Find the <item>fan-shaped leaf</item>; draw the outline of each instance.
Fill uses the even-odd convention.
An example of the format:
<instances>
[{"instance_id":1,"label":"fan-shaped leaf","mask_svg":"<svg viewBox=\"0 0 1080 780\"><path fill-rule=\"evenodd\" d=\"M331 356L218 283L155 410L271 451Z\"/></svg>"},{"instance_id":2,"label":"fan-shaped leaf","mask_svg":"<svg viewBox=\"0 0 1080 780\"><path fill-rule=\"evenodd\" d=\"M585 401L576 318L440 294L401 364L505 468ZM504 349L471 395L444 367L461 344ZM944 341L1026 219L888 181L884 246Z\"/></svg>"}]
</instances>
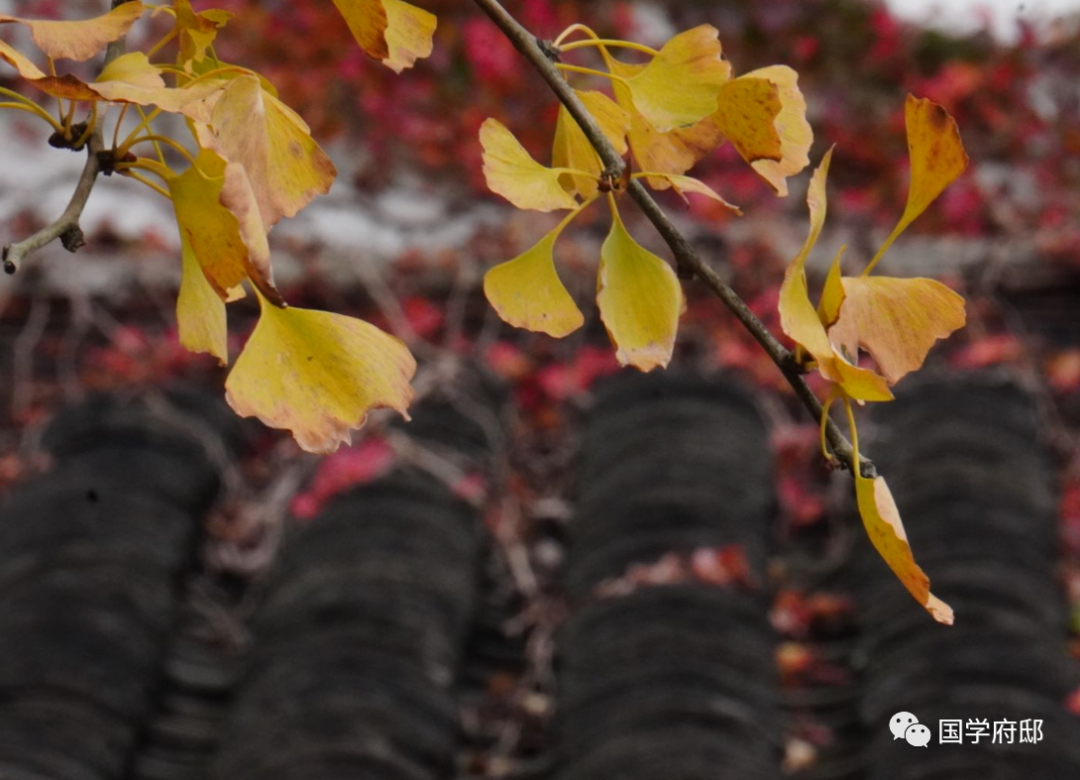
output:
<instances>
[{"instance_id":1,"label":"fan-shaped leaf","mask_svg":"<svg viewBox=\"0 0 1080 780\"><path fill-rule=\"evenodd\" d=\"M40 50L53 59L87 60L104 50L108 44L126 35L132 26L149 8L140 2L126 2L103 15L91 19L71 21L43 20L30 20L0 14L0 23L21 23L29 28L33 40Z\"/></svg>"},{"instance_id":2,"label":"fan-shaped leaf","mask_svg":"<svg viewBox=\"0 0 1080 780\"><path fill-rule=\"evenodd\" d=\"M567 168L548 168L536 162L506 127L493 118L488 118L480 128L480 139L483 149L484 172L489 189L505 198L518 208L548 212L553 210L575 208L578 201L560 185L560 175L573 172Z\"/></svg>"}]
</instances>

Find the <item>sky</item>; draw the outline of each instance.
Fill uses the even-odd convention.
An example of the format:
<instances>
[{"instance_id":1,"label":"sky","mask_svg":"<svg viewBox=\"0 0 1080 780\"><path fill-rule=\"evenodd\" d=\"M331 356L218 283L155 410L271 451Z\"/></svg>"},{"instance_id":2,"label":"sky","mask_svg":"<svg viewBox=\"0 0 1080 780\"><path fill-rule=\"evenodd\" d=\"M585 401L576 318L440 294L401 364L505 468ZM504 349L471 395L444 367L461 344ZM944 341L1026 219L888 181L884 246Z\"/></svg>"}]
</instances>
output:
<instances>
[{"instance_id":1,"label":"sky","mask_svg":"<svg viewBox=\"0 0 1080 780\"><path fill-rule=\"evenodd\" d=\"M1057 16L1080 13L1080 0L886 0L895 13L902 18L921 23L929 23L949 30L968 31L981 28L983 18L989 16L992 28L997 35L1005 40L1015 40L1017 27L1016 20L1021 17L1043 28Z\"/></svg>"}]
</instances>

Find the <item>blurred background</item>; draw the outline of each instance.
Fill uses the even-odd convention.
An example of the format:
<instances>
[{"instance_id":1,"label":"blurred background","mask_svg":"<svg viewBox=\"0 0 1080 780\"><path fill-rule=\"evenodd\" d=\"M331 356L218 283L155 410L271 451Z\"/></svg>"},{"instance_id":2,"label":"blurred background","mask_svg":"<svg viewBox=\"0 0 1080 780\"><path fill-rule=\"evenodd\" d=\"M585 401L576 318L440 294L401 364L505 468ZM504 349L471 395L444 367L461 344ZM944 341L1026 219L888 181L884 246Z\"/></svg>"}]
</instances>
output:
<instances>
[{"instance_id":1,"label":"blurred background","mask_svg":"<svg viewBox=\"0 0 1080 780\"><path fill-rule=\"evenodd\" d=\"M894 408L865 415L865 449L886 469L921 563L958 611L958 629L941 635L874 557L849 506L850 481L822 468L816 429L774 366L719 302L690 282L671 377L620 373L591 298L606 218L587 211L560 239L556 261L587 325L560 342L504 327L482 297L483 272L534 244L556 218L515 210L484 187L477 131L488 116L504 122L539 161L547 162L558 104L496 29L470 3L420 0L440 18L433 55L399 76L362 55L330 2L218 0L238 17L217 37L217 55L261 70L307 122L340 171L332 191L271 233L277 280L290 303L362 316L406 340L420 359L418 421L410 427L377 415L353 445L326 459L301 454L289 437L237 421L219 407L226 370L179 347L174 318L180 247L170 204L130 180L101 179L81 222L89 244L74 256L51 244L0 285L0 535L0 766L13 777L575 777L706 778L731 765L739 777L960 777L1075 777L1080 647L1080 3L1059 0L966 3L853 0L522 0L505 5L541 38L583 21L602 35L659 45L676 31L712 23L737 74L777 63L797 69L815 136L812 164L834 143L828 224L808 267L813 288L841 243L851 263L869 258L903 211L908 179L902 107L907 92L939 102L957 119L972 165L888 253L885 274L941 278L968 298L968 326L933 351L927 373ZM678 225L774 332L782 270L806 237L805 172L781 200L726 146L693 170L746 215L738 219L710 201L659 196ZM49 223L65 206L83 158L48 146L35 119L0 113L0 242L10 243ZM109 597L86 607L88 634L112 620L132 565L160 586L160 602L135 606L162 623L128 663L54 680L78 615L34 622L58 599L93 590L76 561L92 560ZM933 746L920 766L884 725L905 701L937 735L937 718L1045 719L1046 741L1017 756ZM101 509L101 484L122 497L134 483L177 511L173 528L124 546L156 504ZM101 12L104 2L0 2L0 13L69 19ZM24 541L14 530L43 507L79 527ZM237 354L256 319L254 303L230 306L230 353ZM624 213L637 239L665 258L668 252L647 222ZM96 701L111 676L140 681L126 700ZM79 753L73 746L106 711L117 727ZM89 665L126 642L120 629L79 654ZM92 517L43 500L71 486ZM131 45L156 40L162 20L132 32ZM81 539L62 565L40 551ZM148 569L138 560L163 546L174 551ZM321 706L318 692L365 691ZM6 66L0 86L27 90ZM672 619L655 637L634 632Z\"/></svg>"}]
</instances>

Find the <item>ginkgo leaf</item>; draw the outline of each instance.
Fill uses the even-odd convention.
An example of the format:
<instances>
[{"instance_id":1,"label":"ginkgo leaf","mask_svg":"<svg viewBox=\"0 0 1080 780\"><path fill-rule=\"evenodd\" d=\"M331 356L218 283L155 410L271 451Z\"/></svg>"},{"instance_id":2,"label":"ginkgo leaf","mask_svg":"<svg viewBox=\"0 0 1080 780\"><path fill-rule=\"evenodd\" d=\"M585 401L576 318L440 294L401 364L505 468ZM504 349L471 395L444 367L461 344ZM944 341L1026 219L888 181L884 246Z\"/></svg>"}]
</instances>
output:
<instances>
[{"instance_id":1,"label":"ginkgo leaf","mask_svg":"<svg viewBox=\"0 0 1080 780\"><path fill-rule=\"evenodd\" d=\"M805 269L805 263L819 236L825 220L827 209L826 182L832 152L830 148L810 180L807 197L810 214L810 230L802 248L786 269L779 295L779 309L782 330L813 357L822 376L840 386L849 397L859 401L887 401L893 398L884 379L868 369L857 366L853 357L850 361L837 354L827 332L820 314L810 301Z\"/></svg>"},{"instance_id":2,"label":"ginkgo leaf","mask_svg":"<svg viewBox=\"0 0 1080 780\"><path fill-rule=\"evenodd\" d=\"M813 174L808 188L807 199L810 216L810 230L799 252L786 269L779 295L779 311L782 331L809 352L818 363L822 374L827 378L835 378L832 369L833 349L818 313L810 300L805 268L805 263L819 236L825 221L827 210L826 182L832 152L830 148Z\"/></svg>"},{"instance_id":3,"label":"ginkgo leaf","mask_svg":"<svg viewBox=\"0 0 1080 780\"><path fill-rule=\"evenodd\" d=\"M237 222L238 235L246 249L245 266L248 277L264 296L276 305L284 304L274 282L269 245L267 236L268 230L262 219L253 186L243 165L231 162L226 165L223 184L220 195L220 204L234 216Z\"/></svg>"},{"instance_id":4,"label":"ginkgo leaf","mask_svg":"<svg viewBox=\"0 0 1080 780\"><path fill-rule=\"evenodd\" d=\"M782 108L778 87L768 79L740 77L723 84L718 95L718 108L712 115L713 120L723 134L744 160L751 163L758 160L780 161L782 155L781 140L775 121Z\"/></svg>"},{"instance_id":5,"label":"ginkgo leaf","mask_svg":"<svg viewBox=\"0 0 1080 780\"><path fill-rule=\"evenodd\" d=\"M842 246L836 254L825 279L822 293L817 311L822 325L828 328L832 326L838 318L845 297L845 293L842 281L842 273L841 262L846 246Z\"/></svg>"},{"instance_id":6,"label":"ginkgo leaf","mask_svg":"<svg viewBox=\"0 0 1080 780\"><path fill-rule=\"evenodd\" d=\"M731 78L731 65L721 57L721 47L716 29L710 25L702 25L677 35L668 41L646 66L624 82L629 90L636 109L660 132L691 125L716 111L718 91Z\"/></svg>"},{"instance_id":7,"label":"ginkgo leaf","mask_svg":"<svg viewBox=\"0 0 1080 780\"><path fill-rule=\"evenodd\" d=\"M42 20L30 20L0 14L0 23L19 23L28 27L35 45L48 56L55 60L64 59L83 61L95 56L102 51L111 43L126 35L132 26L149 8L140 2L126 2L103 15L91 19L72 21Z\"/></svg>"},{"instance_id":8,"label":"ginkgo leaf","mask_svg":"<svg viewBox=\"0 0 1080 780\"><path fill-rule=\"evenodd\" d=\"M382 0L333 0L334 4L342 15L361 49L374 59L383 60L389 56L389 49L385 35L389 22Z\"/></svg>"},{"instance_id":9,"label":"ginkgo leaf","mask_svg":"<svg viewBox=\"0 0 1080 780\"><path fill-rule=\"evenodd\" d=\"M255 416L271 427L290 430L300 446L310 452L329 453L350 440L350 430L362 426L372 408L389 407L407 417L407 408L414 394L410 384L417 365L405 344L366 322L334 313L296 308L277 308L260 297L261 317L226 381L226 398L234 410L243 417Z\"/></svg>"},{"instance_id":10,"label":"ginkgo leaf","mask_svg":"<svg viewBox=\"0 0 1080 780\"><path fill-rule=\"evenodd\" d=\"M176 18L175 29L179 37L180 63L203 62L206 52L216 38L217 33L232 17L233 13L220 9L210 9L198 13L193 10L190 0L174 0Z\"/></svg>"},{"instance_id":11,"label":"ginkgo leaf","mask_svg":"<svg viewBox=\"0 0 1080 780\"><path fill-rule=\"evenodd\" d=\"M337 173L331 161L310 135L310 129L298 114L263 89L257 77L245 75L231 80L217 101L209 125L197 125L196 130L200 147L212 149L228 162L242 164L251 183L264 225L268 230L282 218L294 216L316 196L328 192Z\"/></svg>"},{"instance_id":12,"label":"ginkgo leaf","mask_svg":"<svg viewBox=\"0 0 1080 780\"><path fill-rule=\"evenodd\" d=\"M967 167L968 157L963 148L956 122L942 107L926 99L917 99L909 93L905 106L905 114L911 170L911 179L907 204L903 215L894 232L894 236L899 234L931 204L946 187L956 179Z\"/></svg>"},{"instance_id":13,"label":"ginkgo leaf","mask_svg":"<svg viewBox=\"0 0 1080 780\"><path fill-rule=\"evenodd\" d=\"M180 113L198 121L210 121L214 100L222 91L226 82L219 79L195 83L190 87L178 88L167 87L159 68L150 62L144 52L132 52L119 57L104 68L96 81L88 86L102 98L112 102L126 102L146 106L154 105L169 113Z\"/></svg>"},{"instance_id":14,"label":"ginkgo leaf","mask_svg":"<svg viewBox=\"0 0 1080 780\"><path fill-rule=\"evenodd\" d=\"M517 257L494 267L485 274L483 284L485 295L502 320L513 326L561 338L581 327L584 321L583 315L559 278L554 264L553 249L556 240L570 220L579 212L575 211L531 248Z\"/></svg>"},{"instance_id":15,"label":"ginkgo leaf","mask_svg":"<svg viewBox=\"0 0 1080 780\"><path fill-rule=\"evenodd\" d=\"M764 78L777 86L781 109L773 123L779 135L781 151L779 160L761 159L750 161L754 170L773 187L778 196L786 197L788 193L786 179L799 173L809 165L809 151L813 141L813 133L806 116L807 104L797 84L798 74L788 66L776 65L752 71L735 80Z\"/></svg>"},{"instance_id":16,"label":"ginkgo leaf","mask_svg":"<svg viewBox=\"0 0 1080 780\"><path fill-rule=\"evenodd\" d=\"M177 303L176 312L180 343L189 351L214 355L223 367L228 360L226 318L225 304L207 278L185 234L181 234L182 255L182 278Z\"/></svg>"},{"instance_id":17,"label":"ginkgo leaf","mask_svg":"<svg viewBox=\"0 0 1080 780\"><path fill-rule=\"evenodd\" d=\"M626 230L615 208L610 232L602 246L598 278L597 301L602 321L616 349L616 357L621 365L631 365L644 372L660 367L666 367L672 357L680 315L684 308L684 298L680 283L670 265L635 242Z\"/></svg>"},{"instance_id":18,"label":"ginkgo leaf","mask_svg":"<svg viewBox=\"0 0 1080 780\"><path fill-rule=\"evenodd\" d=\"M668 182L684 199L687 192L703 195L718 202L736 214L742 215L741 210L728 202L706 184L695 178L683 175L667 174L655 174L650 172L646 175L650 181L657 178L661 178Z\"/></svg>"},{"instance_id":19,"label":"ginkgo leaf","mask_svg":"<svg viewBox=\"0 0 1080 780\"><path fill-rule=\"evenodd\" d=\"M493 118L488 118L480 128L480 139L483 150L483 168L488 188L505 198L518 208L547 212L552 210L576 208L577 200L560 184L560 175L574 172L568 168L548 168L536 162L507 128Z\"/></svg>"},{"instance_id":20,"label":"ginkgo leaf","mask_svg":"<svg viewBox=\"0 0 1080 780\"><path fill-rule=\"evenodd\" d=\"M211 285L222 299L227 298L227 291L239 285L248 275L248 249L241 237L236 216L220 202L225 176L226 163L212 150L202 150L196 160L197 168L191 168L169 181L168 185L183 243L190 248Z\"/></svg>"},{"instance_id":21,"label":"ginkgo leaf","mask_svg":"<svg viewBox=\"0 0 1080 780\"><path fill-rule=\"evenodd\" d=\"M552 165L557 168L570 168L584 171L591 175L569 174L562 178L565 190L588 200L598 193L599 177L603 169L599 156L575 120L565 107L560 105L553 144ZM630 115L607 95L594 91L582 92L578 91L577 95L617 153L622 156L628 150L626 136L630 130Z\"/></svg>"},{"instance_id":22,"label":"ginkgo leaf","mask_svg":"<svg viewBox=\"0 0 1080 780\"><path fill-rule=\"evenodd\" d=\"M854 356L860 346L870 354L889 383L894 384L906 374L920 368L936 340L945 338L965 324L965 303L962 297L940 282L922 278L905 279L874 276L842 278L845 297L837 321L828 332L830 340L848 354Z\"/></svg>"},{"instance_id":23,"label":"ginkgo leaf","mask_svg":"<svg viewBox=\"0 0 1080 780\"><path fill-rule=\"evenodd\" d=\"M12 65L21 76L29 81L37 88L54 97L74 100L95 101L100 99L100 95L87 84L73 75L50 76L42 71L29 59L5 42L0 39L0 58Z\"/></svg>"},{"instance_id":24,"label":"ginkgo leaf","mask_svg":"<svg viewBox=\"0 0 1080 780\"><path fill-rule=\"evenodd\" d=\"M382 59L383 64L398 73L413 66L416 60L428 57L433 49L433 35L437 25L436 16L424 10L399 0L382 0L387 20L385 38L389 54Z\"/></svg>"},{"instance_id":25,"label":"ginkgo leaf","mask_svg":"<svg viewBox=\"0 0 1080 780\"><path fill-rule=\"evenodd\" d=\"M865 478L854 468L858 509L869 538L875 548L916 601L926 609L936 621L950 626L954 620L953 609L931 593L929 578L915 562L895 501L883 477Z\"/></svg>"}]
</instances>

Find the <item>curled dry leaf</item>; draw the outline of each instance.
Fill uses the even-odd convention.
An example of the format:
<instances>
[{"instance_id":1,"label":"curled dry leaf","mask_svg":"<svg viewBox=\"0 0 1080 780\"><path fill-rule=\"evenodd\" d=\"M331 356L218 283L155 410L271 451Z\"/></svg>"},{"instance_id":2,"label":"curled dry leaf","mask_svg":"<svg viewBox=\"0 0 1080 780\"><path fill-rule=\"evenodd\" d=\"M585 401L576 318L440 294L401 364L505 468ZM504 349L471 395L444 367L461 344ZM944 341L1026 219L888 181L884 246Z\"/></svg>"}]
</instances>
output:
<instances>
[{"instance_id":1,"label":"curled dry leaf","mask_svg":"<svg viewBox=\"0 0 1080 780\"><path fill-rule=\"evenodd\" d=\"M243 165L236 163L230 163L225 166L224 181L220 195L220 204L236 218L238 235L245 248L245 267L248 277L266 298L279 307L285 303L276 288L271 263L271 258L267 235L268 230L261 217L252 184Z\"/></svg>"},{"instance_id":2,"label":"curled dry leaf","mask_svg":"<svg viewBox=\"0 0 1080 780\"><path fill-rule=\"evenodd\" d=\"M583 315L559 278L554 264L553 249L556 240L568 222L569 217L541 239L536 245L517 257L494 267L485 274L483 284L486 297L501 319L513 326L561 338L581 327L584 321Z\"/></svg>"},{"instance_id":3,"label":"curled dry leaf","mask_svg":"<svg viewBox=\"0 0 1080 780\"><path fill-rule=\"evenodd\" d=\"M80 61L88 60L101 52L111 43L126 35L132 26L149 8L140 2L126 2L103 15L91 19L71 21L43 20L30 20L0 14L0 23L19 23L29 28L32 40L39 49L54 60L65 59Z\"/></svg>"},{"instance_id":4,"label":"curled dry leaf","mask_svg":"<svg viewBox=\"0 0 1080 780\"><path fill-rule=\"evenodd\" d=\"M898 235L934 201L967 167L969 160L963 148L956 122L941 106L926 99L918 99L909 94L905 106L905 114L911 170L911 182L905 211L893 234Z\"/></svg>"},{"instance_id":5,"label":"curled dry leaf","mask_svg":"<svg viewBox=\"0 0 1080 780\"><path fill-rule=\"evenodd\" d=\"M910 547L896 504L883 477L863 478L857 468L852 471L855 479L858 508L865 528L874 547L918 603L924 607L936 621L950 625L954 622L953 609L930 592L930 579L915 562Z\"/></svg>"},{"instance_id":6,"label":"curled dry leaf","mask_svg":"<svg viewBox=\"0 0 1080 780\"><path fill-rule=\"evenodd\" d=\"M602 246L598 280L597 301L602 321L616 349L616 357L621 365L631 365L644 372L660 367L666 367L672 356L680 317L685 305L680 283L669 264L636 243L626 230L615 209L610 232Z\"/></svg>"},{"instance_id":7,"label":"curled dry leaf","mask_svg":"<svg viewBox=\"0 0 1080 780\"><path fill-rule=\"evenodd\" d=\"M573 195L566 191L560 182L560 176L574 172L568 168L548 168L536 162L507 128L493 118L488 118L480 128L480 139L483 150L483 168L488 188L505 198L518 208L548 212L553 210L576 208L577 202Z\"/></svg>"},{"instance_id":8,"label":"curled dry leaf","mask_svg":"<svg viewBox=\"0 0 1080 780\"><path fill-rule=\"evenodd\" d=\"M310 135L310 129L300 116L263 88L259 79L253 75L244 75L230 80L214 106L210 123L196 125L196 131L200 147L213 150L228 162L243 164L267 231L283 217L292 217L318 195L328 192L337 173L331 161Z\"/></svg>"},{"instance_id":9,"label":"curled dry leaf","mask_svg":"<svg viewBox=\"0 0 1080 780\"><path fill-rule=\"evenodd\" d=\"M290 430L301 448L311 452L327 454L351 440L350 430L362 427L371 409L387 407L405 416L414 392L409 384L416 371L416 362L403 342L363 321L327 312L294 308L278 308L260 297L261 317L226 381L226 398L239 416L255 416L271 427Z\"/></svg>"}]
</instances>

